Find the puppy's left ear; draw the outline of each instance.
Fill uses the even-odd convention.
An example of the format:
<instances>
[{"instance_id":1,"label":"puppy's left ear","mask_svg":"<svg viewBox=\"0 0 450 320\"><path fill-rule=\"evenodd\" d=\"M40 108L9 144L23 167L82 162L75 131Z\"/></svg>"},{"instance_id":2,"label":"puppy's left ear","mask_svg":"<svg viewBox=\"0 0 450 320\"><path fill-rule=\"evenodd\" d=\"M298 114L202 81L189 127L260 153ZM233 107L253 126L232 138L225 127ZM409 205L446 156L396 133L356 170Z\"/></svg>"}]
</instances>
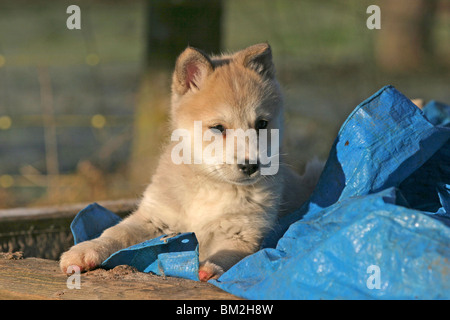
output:
<instances>
[{"instance_id":1,"label":"puppy's left ear","mask_svg":"<svg viewBox=\"0 0 450 320\"><path fill-rule=\"evenodd\" d=\"M177 59L174 74L173 73L172 88L173 92L181 96L188 92L189 90L196 91L200 89L208 75L213 72L213 66L209 57L200 50L192 47L187 47Z\"/></svg>"},{"instance_id":2,"label":"puppy's left ear","mask_svg":"<svg viewBox=\"0 0 450 320\"><path fill-rule=\"evenodd\" d=\"M237 58L241 59L244 66L251 69L255 71L262 76L272 79L275 77L275 69L272 58L272 53L270 45L267 43L261 43L249 47L237 53Z\"/></svg>"}]
</instances>

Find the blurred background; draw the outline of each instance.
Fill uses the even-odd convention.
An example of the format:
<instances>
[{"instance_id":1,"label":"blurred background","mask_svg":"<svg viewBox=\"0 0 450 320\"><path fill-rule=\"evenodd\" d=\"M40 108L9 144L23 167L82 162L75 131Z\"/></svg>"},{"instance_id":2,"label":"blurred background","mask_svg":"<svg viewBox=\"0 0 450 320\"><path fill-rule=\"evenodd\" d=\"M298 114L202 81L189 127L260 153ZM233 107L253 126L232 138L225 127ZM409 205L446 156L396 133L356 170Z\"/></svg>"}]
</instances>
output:
<instances>
[{"instance_id":1,"label":"blurred background","mask_svg":"<svg viewBox=\"0 0 450 320\"><path fill-rule=\"evenodd\" d=\"M0 208L43 206L116 199L137 198L150 181L162 140L167 136L165 129L169 104L170 77L176 56L189 44L214 53L238 50L259 42L267 41L271 44L279 78L286 98L286 150L289 163L301 172L306 161L316 155L325 160L342 123L355 107L383 86L390 83L408 97L450 103L450 0L236 0L142 0L128 1L94 0L79 1L23 0L0 0ZM77 4L81 10L81 30L69 30L66 26L67 6ZM368 30L365 21L372 15L365 12L372 3L381 7L381 30Z\"/></svg>"}]
</instances>

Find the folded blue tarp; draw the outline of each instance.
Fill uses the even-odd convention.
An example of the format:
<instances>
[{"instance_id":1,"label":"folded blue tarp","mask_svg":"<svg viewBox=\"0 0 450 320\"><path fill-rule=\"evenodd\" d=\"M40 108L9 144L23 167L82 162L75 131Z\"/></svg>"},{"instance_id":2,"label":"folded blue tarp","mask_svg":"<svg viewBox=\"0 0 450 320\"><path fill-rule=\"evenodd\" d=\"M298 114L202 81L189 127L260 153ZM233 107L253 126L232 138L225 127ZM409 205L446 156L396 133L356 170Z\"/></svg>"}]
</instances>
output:
<instances>
[{"instance_id":1,"label":"folded blue tarp","mask_svg":"<svg viewBox=\"0 0 450 320\"><path fill-rule=\"evenodd\" d=\"M114 268L119 265L129 265L134 267L141 272L151 272L158 275L180 277L198 281L198 270L199 266L198 251L198 243L194 233L185 233L181 234L162 235L154 239L150 239L146 241L118 251L113 254L102 263L101 267L108 269ZM75 244L99 237L104 230L115 225L121 221L120 217L94 202L79 212L71 224L71 230L74 237Z\"/></svg>"},{"instance_id":2,"label":"folded blue tarp","mask_svg":"<svg viewBox=\"0 0 450 320\"><path fill-rule=\"evenodd\" d=\"M358 106L344 123L333 145L323 173L313 194L306 204L280 221L280 225L267 236L260 251L242 260L218 279L210 282L223 289L238 296L250 299L450 299L450 107L433 101L426 105L422 111L392 86L386 86ZM106 260L103 267L113 267L119 264L135 265L139 270L198 280L198 246L194 234L182 234L165 240L174 241L171 247L159 238L120 251ZM113 225L119 221L113 214L97 205L92 205L78 214L72 226L75 238L89 239L98 236L107 225ZM82 223L93 214L97 220L109 222Z\"/></svg>"}]
</instances>

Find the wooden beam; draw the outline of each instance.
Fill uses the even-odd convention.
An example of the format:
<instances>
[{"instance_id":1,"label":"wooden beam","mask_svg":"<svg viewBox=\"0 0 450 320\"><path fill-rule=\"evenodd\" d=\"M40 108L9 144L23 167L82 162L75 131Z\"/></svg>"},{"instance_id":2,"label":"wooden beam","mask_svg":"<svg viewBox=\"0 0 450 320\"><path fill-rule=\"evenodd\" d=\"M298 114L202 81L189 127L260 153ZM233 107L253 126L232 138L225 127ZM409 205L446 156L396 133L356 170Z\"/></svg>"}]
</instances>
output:
<instances>
[{"instance_id":1,"label":"wooden beam","mask_svg":"<svg viewBox=\"0 0 450 320\"><path fill-rule=\"evenodd\" d=\"M69 228L73 219L78 212L86 207L89 203L34 208L19 208L0 210L0 252L7 252L22 251L26 257L36 257L57 260L62 252L66 251L73 243L73 238ZM125 200L103 201L97 202L101 205L122 217L126 216L136 208L138 201L134 199L126 199Z\"/></svg>"},{"instance_id":2,"label":"wooden beam","mask_svg":"<svg viewBox=\"0 0 450 320\"><path fill-rule=\"evenodd\" d=\"M66 218L74 218L76 214L91 203L79 203L77 204L73 204L56 206L29 208L0 209L0 222L23 220L31 220L55 218L59 219ZM125 215L137 208L138 201L135 199L123 199L119 200L99 201L98 204L121 216Z\"/></svg>"},{"instance_id":3,"label":"wooden beam","mask_svg":"<svg viewBox=\"0 0 450 320\"><path fill-rule=\"evenodd\" d=\"M162 277L140 272L128 266L119 266L111 270L98 269L81 274L80 289L69 289L67 285L68 277L61 273L57 261L35 258L20 259L20 256L0 253L0 300L11 299L42 300L46 299L69 300L112 300L145 299L162 300L167 299L174 300L185 299L189 300L206 299L223 300L221 299L234 300L239 298L218 288L211 284L170 277Z\"/></svg>"}]
</instances>

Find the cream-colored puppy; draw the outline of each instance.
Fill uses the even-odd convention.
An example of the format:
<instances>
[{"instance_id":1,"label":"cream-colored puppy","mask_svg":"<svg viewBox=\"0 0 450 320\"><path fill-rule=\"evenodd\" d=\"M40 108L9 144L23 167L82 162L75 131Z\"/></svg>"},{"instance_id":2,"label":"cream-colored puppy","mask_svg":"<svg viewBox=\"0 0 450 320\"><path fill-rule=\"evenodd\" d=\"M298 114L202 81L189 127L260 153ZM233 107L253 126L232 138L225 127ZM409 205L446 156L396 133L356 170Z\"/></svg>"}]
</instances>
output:
<instances>
[{"instance_id":1,"label":"cream-colored puppy","mask_svg":"<svg viewBox=\"0 0 450 320\"><path fill-rule=\"evenodd\" d=\"M322 169L322 163L314 162L307 165L305 176L298 176L279 161L280 151L277 147L281 137L283 121L283 100L275 74L270 46L264 43L255 45L234 54L218 56L210 56L190 46L178 57L173 75L171 117L172 138L165 148L152 181L145 191L138 209L119 224L104 231L99 238L75 245L61 256L60 267L64 273L70 265L77 265L83 272L97 267L114 252L160 235L181 232L194 232L199 242L200 267L199 279L203 281L218 277L242 258L257 251L264 236L277 222L277 218L300 207L312 192ZM253 137L266 139L254 149L250 147L250 135L245 137L244 152L238 152L237 136L233 135L231 129L257 133ZM212 148L212 141L223 142ZM260 154L268 155L263 163Z\"/></svg>"}]
</instances>

